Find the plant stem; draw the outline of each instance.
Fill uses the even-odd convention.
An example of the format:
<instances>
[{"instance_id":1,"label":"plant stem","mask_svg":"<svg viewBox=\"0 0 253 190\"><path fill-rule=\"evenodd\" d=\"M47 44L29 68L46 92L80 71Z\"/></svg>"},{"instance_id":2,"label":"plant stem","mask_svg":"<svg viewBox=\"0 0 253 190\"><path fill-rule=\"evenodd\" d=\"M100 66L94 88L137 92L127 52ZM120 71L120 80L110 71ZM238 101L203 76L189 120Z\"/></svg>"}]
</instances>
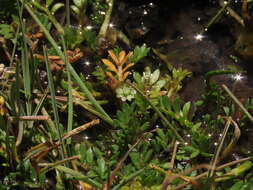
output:
<instances>
[{"instance_id":1,"label":"plant stem","mask_svg":"<svg viewBox=\"0 0 253 190\"><path fill-rule=\"evenodd\" d=\"M112 188L112 190L118 190L123 186L136 177L142 173L147 170L146 166L145 168L143 168L139 170L138 170L130 175L124 178L124 180L123 180L117 185Z\"/></svg>"},{"instance_id":2,"label":"plant stem","mask_svg":"<svg viewBox=\"0 0 253 190\"><path fill-rule=\"evenodd\" d=\"M55 168L55 167L67 162L72 161L70 160L75 160L80 159L80 156L78 155L70 157L69 157L62 160L58 161L54 163L47 164L47 166L41 169L40 173L45 173Z\"/></svg>"},{"instance_id":3,"label":"plant stem","mask_svg":"<svg viewBox=\"0 0 253 190\"><path fill-rule=\"evenodd\" d=\"M66 5L66 24L68 28L70 25L70 5L69 0L66 0L65 7Z\"/></svg>"},{"instance_id":4,"label":"plant stem","mask_svg":"<svg viewBox=\"0 0 253 190\"><path fill-rule=\"evenodd\" d=\"M211 71L207 72L204 76L206 81L207 86L210 86L210 81L211 77L219 75L230 74L234 74L238 73L238 71L232 70L213 70L215 71Z\"/></svg>"},{"instance_id":5,"label":"plant stem","mask_svg":"<svg viewBox=\"0 0 253 190\"><path fill-rule=\"evenodd\" d=\"M227 163L215 168L215 171L218 171L224 169L224 168L232 166L242 162L247 161L251 159L251 157L246 157L248 158L243 158L239 160L237 160ZM186 182L186 183L181 184L177 186L176 187L171 189L172 190L179 190L190 184L190 182ZM194 176L194 180L200 179L205 176L208 175L208 171L203 173L199 175L198 174L195 178ZM187 172L183 173L186 174L186 173ZM187 173L189 173L188 171Z\"/></svg>"},{"instance_id":6,"label":"plant stem","mask_svg":"<svg viewBox=\"0 0 253 190\"><path fill-rule=\"evenodd\" d=\"M115 0L109 0L108 3L109 8L108 9L106 13L104 21L101 27L98 35L99 37L98 43L99 43L102 41L100 40L106 37L107 30L109 25L110 20L113 7L114 1Z\"/></svg>"},{"instance_id":7,"label":"plant stem","mask_svg":"<svg viewBox=\"0 0 253 190\"><path fill-rule=\"evenodd\" d=\"M221 150L223 146L226 135L231 124L232 120L231 116L230 118L229 116L228 119L226 123L225 127L223 131L222 137L219 145L215 154L215 156L213 160L213 161L209 174L208 178L209 176L209 178L213 177L214 171L218 162L218 160Z\"/></svg>"},{"instance_id":8,"label":"plant stem","mask_svg":"<svg viewBox=\"0 0 253 190\"><path fill-rule=\"evenodd\" d=\"M251 121L252 123L253 121L253 117L251 115L243 105L234 95L228 88L227 86L223 84L222 87L228 94L233 100L242 110L248 117Z\"/></svg>"},{"instance_id":9,"label":"plant stem","mask_svg":"<svg viewBox=\"0 0 253 190\"><path fill-rule=\"evenodd\" d=\"M226 5L223 6L214 17L210 20L205 28L206 31L209 27L211 27L212 23L213 25L221 15L226 9L229 5L231 2L231 0L229 0Z\"/></svg>"}]
</instances>

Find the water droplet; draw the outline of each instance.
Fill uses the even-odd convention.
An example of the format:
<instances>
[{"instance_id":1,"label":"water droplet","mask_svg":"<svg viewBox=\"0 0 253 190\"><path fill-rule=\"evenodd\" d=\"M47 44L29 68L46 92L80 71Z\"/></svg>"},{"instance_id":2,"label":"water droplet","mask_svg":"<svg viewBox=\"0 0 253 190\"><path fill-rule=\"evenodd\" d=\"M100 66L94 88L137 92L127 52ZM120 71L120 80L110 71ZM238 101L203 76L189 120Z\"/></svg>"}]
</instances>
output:
<instances>
[{"instance_id":1,"label":"water droplet","mask_svg":"<svg viewBox=\"0 0 253 190\"><path fill-rule=\"evenodd\" d=\"M91 30L93 27L91 25L87 25L86 28L86 29Z\"/></svg>"},{"instance_id":2,"label":"water droplet","mask_svg":"<svg viewBox=\"0 0 253 190\"><path fill-rule=\"evenodd\" d=\"M147 15L148 14L147 10L144 10L143 13L143 15Z\"/></svg>"},{"instance_id":3,"label":"water droplet","mask_svg":"<svg viewBox=\"0 0 253 190\"><path fill-rule=\"evenodd\" d=\"M149 5L152 9L154 7L154 3L152 2L150 2Z\"/></svg>"},{"instance_id":4,"label":"water droplet","mask_svg":"<svg viewBox=\"0 0 253 190\"><path fill-rule=\"evenodd\" d=\"M113 22L112 24L111 22L109 25L110 28L113 28L114 26Z\"/></svg>"},{"instance_id":5,"label":"water droplet","mask_svg":"<svg viewBox=\"0 0 253 190\"><path fill-rule=\"evenodd\" d=\"M99 11L99 14L103 15L107 14L103 11Z\"/></svg>"}]
</instances>

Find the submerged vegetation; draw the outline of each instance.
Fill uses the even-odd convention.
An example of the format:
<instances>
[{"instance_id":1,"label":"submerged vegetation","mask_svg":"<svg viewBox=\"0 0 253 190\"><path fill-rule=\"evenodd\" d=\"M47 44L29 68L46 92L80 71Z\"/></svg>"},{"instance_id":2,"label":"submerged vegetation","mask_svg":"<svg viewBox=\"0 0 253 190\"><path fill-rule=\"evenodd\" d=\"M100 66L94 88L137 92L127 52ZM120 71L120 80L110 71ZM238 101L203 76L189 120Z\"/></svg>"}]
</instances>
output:
<instances>
[{"instance_id":1,"label":"submerged vegetation","mask_svg":"<svg viewBox=\"0 0 253 190\"><path fill-rule=\"evenodd\" d=\"M247 66L243 69L237 65L229 65L225 68L220 67L207 70L210 65L202 65L204 72L195 66L198 61L198 55L191 56L186 50L192 47L187 45L181 49L175 49L168 53L164 53L164 43L177 47L178 40L190 41L180 36L167 42L159 39L153 45L146 36L153 28L147 24L158 13L148 16L150 11L164 4L150 2L146 5L135 5L130 7L132 1L126 2L118 0L68 0L64 1L52 0L1 0L0 17L0 133L0 189L81 189L90 190L94 189L113 190L147 189L175 190L183 189L250 190L253 186L252 134L253 104L250 92L246 97L237 97L238 85L246 74ZM215 24L225 22L223 12L228 11L244 27L237 40L233 40L235 51L233 55L229 54L229 60L236 62L250 59L252 54L250 37L252 33L249 14L245 11L253 9L251 2L244 0L238 7L243 9L243 18L239 18L236 5L232 10L233 0L226 3L220 1L216 6L215 12L203 26L202 31L194 35L194 41L205 57L201 56L201 64L206 64L205 60L209 59L216 61L216 50L206 48L199 43L206 38L204 31L211 30ZM132 25L140 15L141 24L136 29ZM129 8L129 17L117 18ZM124 20L120 27L115 26L120 20ZM191 66L184 64L190 59ZM226 18L230 23L232 18ZM193 86L196 78L197 85Z\"/></svg>"}]
</instances>

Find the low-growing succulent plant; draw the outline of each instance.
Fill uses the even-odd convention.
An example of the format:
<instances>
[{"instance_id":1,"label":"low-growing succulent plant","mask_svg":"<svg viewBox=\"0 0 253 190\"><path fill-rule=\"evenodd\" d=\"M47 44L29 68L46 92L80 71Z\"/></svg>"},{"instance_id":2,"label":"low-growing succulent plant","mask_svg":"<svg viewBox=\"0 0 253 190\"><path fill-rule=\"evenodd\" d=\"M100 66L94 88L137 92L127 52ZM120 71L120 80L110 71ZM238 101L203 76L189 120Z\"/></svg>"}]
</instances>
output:
<instances>
[{"instance_id":1,"label":"low-growing succulent plant","mask_svg":"<svg viewBox=\"0 0 253 190\"><path fill-rule=\"evenodd\" d=\"M116 89L116 93L118 98L119 98L123 101L127 101L126 100L130 101L135 97L136 91L136 90L129 86L130 85L125 84L121 86Z\"/></svg>"},{"instance_id":2,"label":"low-growing succulent plant","mask_svg":"<svg viewBox=\"0 0 253 190\"><path fill-rule=\"evenodd\" d=\"M157 69L153 72L152 73L150 67L146 67L144 73L143 71L143 76L142 76L138 73L135 72L134 75L135 82L136 82L138 87L144 91L146 95L147 95L151 98L153 98L157 97L162 93L161 91L164 86L165 86L167 80L160 78L160 71L161 70Z\"/></svg>"}]
</instances>

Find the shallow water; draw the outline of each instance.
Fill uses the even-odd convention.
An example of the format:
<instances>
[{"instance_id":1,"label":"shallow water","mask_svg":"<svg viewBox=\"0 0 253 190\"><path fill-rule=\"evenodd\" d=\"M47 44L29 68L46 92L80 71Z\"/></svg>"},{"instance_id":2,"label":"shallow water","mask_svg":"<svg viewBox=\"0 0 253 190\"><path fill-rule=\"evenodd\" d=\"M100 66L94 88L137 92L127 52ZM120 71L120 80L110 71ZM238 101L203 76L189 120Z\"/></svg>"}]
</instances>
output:
<instances>
[{"instance_id":1,"label":"shallow water","mask_svg":"<svg viewBox=\"0 0 253 190\"><path fill-rule=\"evenodd\" d=\"M130 39L137 45L141 45L144 43L153 48L161 55L159 60L157 54L153 51L149 57L143 61L143 65L148 65L154 68L159 67L165 74L168 69L166 62L177 68L181 67L191 71L193 73L193 77L185 82L184 88L180 93L184 100L189 101L197 101L205 91L206 85L204 76L207 72L215 70L228 70L233 66L244 73L222 75L211 78L219 85L226 84L242 102L249 98L253 97L253 79L250 65L244 59L232 59L236 54L234 50L235 41L238 35L238 24L228 15L223 15L222 19L215 23L205 31L207 24L220 8L217 1L186 1L178 3L175 2L167 3L151 1L144 3L141 1L130 1L129 3L121 2L118 5L118 12L114 13L114 17L112 19L117 27L122 29ZM253 146L248 141L251 133L250 127L242 131L242 137L239 143L238 152L248 153L253 151ZM236 4L232 6L236 10L240 9ZM124 13L121 19L117 16Z\"/></svg>"}]
</instances>

